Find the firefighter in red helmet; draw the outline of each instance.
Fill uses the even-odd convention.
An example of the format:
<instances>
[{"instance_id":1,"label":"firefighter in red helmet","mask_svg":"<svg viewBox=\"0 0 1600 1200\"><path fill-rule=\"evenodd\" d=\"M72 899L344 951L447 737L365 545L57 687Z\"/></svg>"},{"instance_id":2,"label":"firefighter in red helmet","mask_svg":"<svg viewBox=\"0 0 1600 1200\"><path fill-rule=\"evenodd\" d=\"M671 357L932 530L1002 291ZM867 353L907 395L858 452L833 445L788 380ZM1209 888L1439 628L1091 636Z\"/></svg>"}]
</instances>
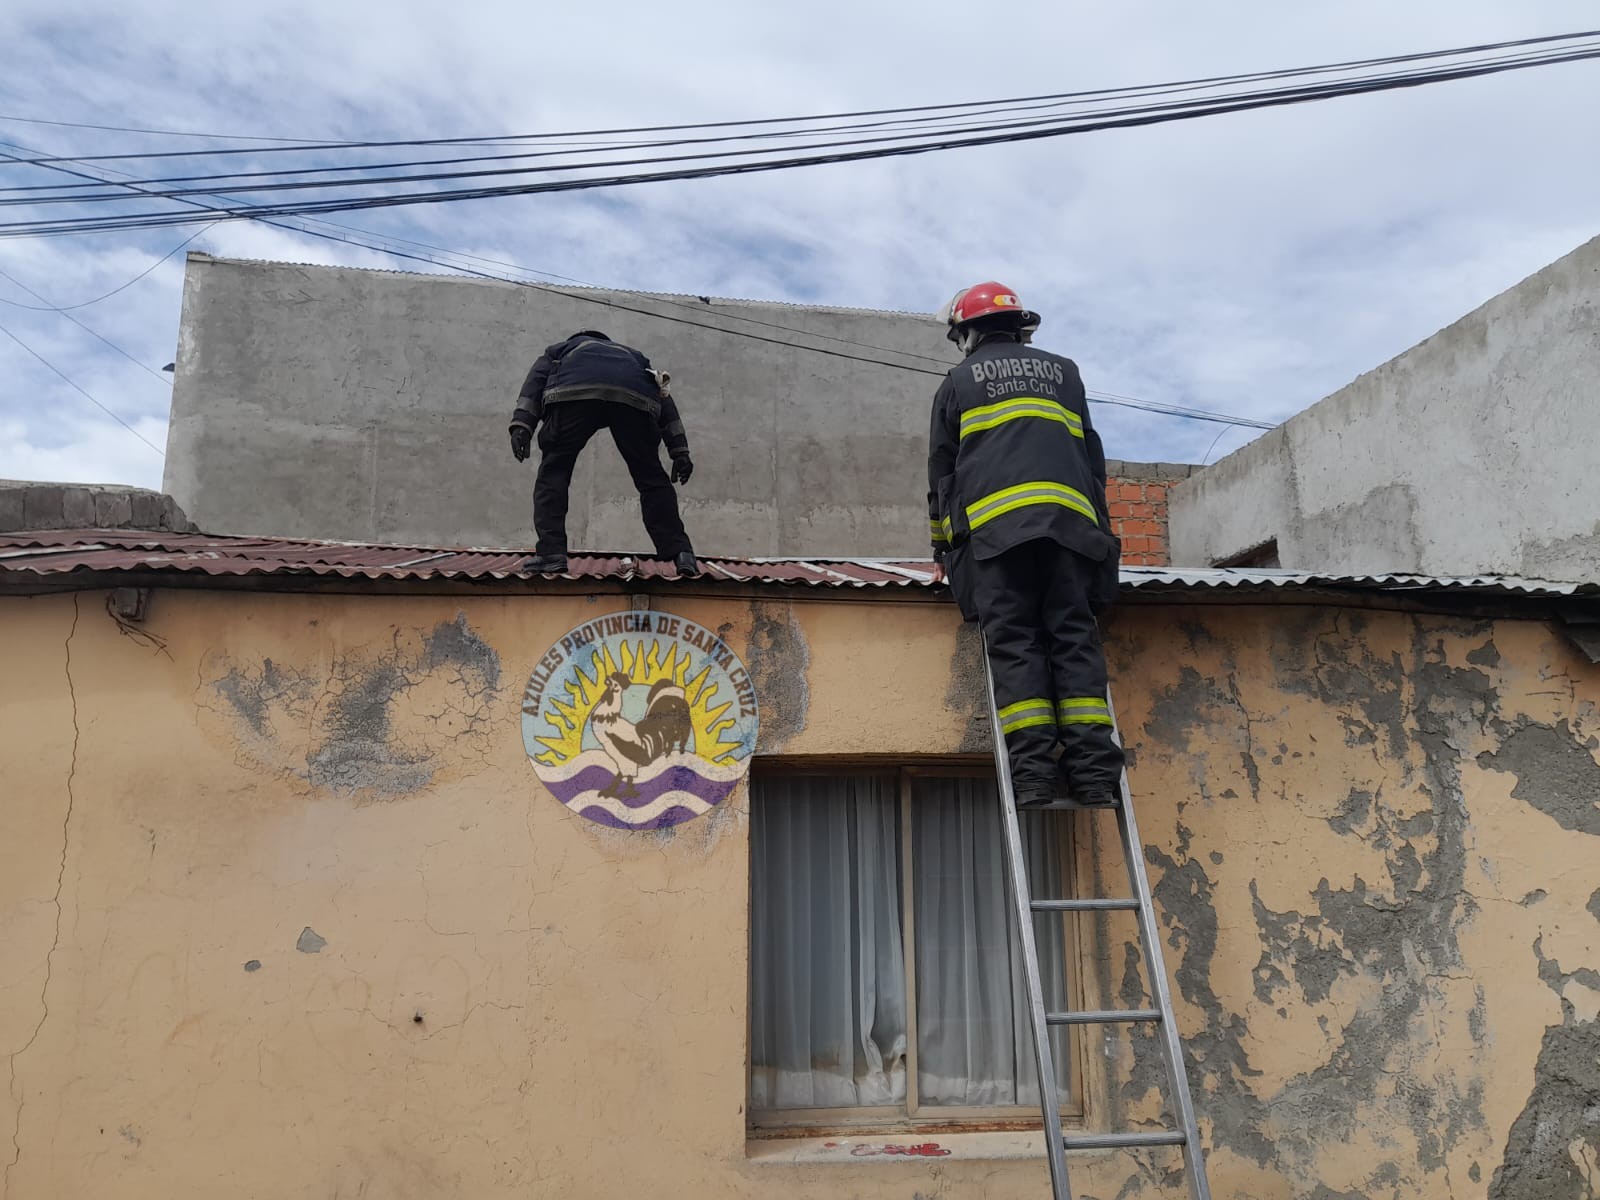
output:
<instances>
[{"instance_id":1,"label":"firefighter in red helmet","mask_svg":"<svg viewBox=\"0 0 1600 1200\"><path fill-rule=\"evenodd\" d=\"M1014 291L995 281L959 291L944 313L949 337L965 356L940 385L933 402L929 456L929 519L934 552L966 619L979 621L987 645L1018 806L1025 807L1067 797L1085 805L1115 804L1123 762L1108 707L1106 667L1096 620L1114 599L1121 545L1111 531L1105 496L1106 470L1102 444L1092 425L1077 364L1029 344L1041 318L1024 308Z\"/></svg>"}]
</instances>

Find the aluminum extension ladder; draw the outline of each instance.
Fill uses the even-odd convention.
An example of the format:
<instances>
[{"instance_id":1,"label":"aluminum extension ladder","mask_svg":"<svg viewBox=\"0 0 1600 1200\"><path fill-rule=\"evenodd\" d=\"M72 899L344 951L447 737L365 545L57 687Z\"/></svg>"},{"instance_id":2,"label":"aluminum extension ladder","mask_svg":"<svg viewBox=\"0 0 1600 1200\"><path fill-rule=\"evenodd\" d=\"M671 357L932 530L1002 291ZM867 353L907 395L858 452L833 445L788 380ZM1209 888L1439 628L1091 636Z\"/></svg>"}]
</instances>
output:
<instances>
[{"instance_id":1,"label":"aluminum extension ladder","mask_svg":"<svg viewBox=\"0 0 1600 1200\"><path fill-rule=\"evenodd\" d=\"M1065 1158L1068 1151L1169 1146L1181 1146L1190 1200L1211 1200L1161 949L1141 842L1131 805L1127 773L1124 767L1115 812L1133 894L1130 898L1033 899L1029 886L1010 769L995 696L992 671L985 646L984 665L1012 903L1017 922L1037 1064L1045 1138L1054 1200L1073 1200ZM1062 1135L1058 1085L1049 1033L1050 1026L1091 1026L1117 1023L1153 1023L1159 1026L1159 1041L1167 1068L1170 1104L1178 1123L1174 1130ZM1046 1012L1033 923L1034 913L1136 911L1145 970L1156 1009ZM1024 814L1065 810L1094 811L1067 801L1022 810ZM1120 744L1120 729L1113 723L1113 734Z\"/></svg>"}]
</instances>

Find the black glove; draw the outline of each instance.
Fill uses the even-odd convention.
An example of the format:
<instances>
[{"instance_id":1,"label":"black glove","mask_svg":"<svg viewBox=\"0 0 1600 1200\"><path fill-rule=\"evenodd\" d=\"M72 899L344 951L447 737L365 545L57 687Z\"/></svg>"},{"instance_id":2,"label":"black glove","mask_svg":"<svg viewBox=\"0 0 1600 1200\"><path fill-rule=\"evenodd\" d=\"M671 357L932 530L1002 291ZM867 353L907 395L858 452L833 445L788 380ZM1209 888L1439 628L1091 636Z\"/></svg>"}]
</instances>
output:
<instances>
[{"instance_id":1,"label":"black glove","mask_svg":"<svg viewBox=\"0 0 1600 1200\"><path fill-rule=\"evenodd\" d=\"M1120 539L1108 534L1113 545L1110 552L1102 562L1094 565L1087 589L1089 606L1093 615L1098 618L1109 612L1117 600L1119 591L1121 547Z\"/></svg>"},{"instance_id":2,"label":"black glove","mask_svg":"<svg viewBox=\"0 0 1600 1200\"><path fill-rule=\"evenodd\" d=\"M687 452L672 456L673 465L670 478L673 483L682 484L688 482L693 471L693 463Z\"/></svg>"},{"instance_id":3,"label":"black glove","mask_svg":"<svg viewBox=\"0 0 1600 1200\"><path fill-rule=\"evenodd\" d=\"M530 456L530 449L533 435L530 429L522 425L518 425L510 427L510 437L513 454L518 462L526 461Z\"/></svg>"}]
</instances>

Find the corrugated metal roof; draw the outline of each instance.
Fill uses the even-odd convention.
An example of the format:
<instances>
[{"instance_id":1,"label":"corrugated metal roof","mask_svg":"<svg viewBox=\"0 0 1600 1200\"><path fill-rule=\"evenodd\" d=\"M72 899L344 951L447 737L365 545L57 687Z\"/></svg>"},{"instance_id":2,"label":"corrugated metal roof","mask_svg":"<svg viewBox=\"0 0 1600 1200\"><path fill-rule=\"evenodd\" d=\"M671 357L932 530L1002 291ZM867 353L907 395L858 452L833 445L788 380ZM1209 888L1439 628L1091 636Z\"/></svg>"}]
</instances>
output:
<instances>
[{"instance_id":1,"label":"corrugated metal roof","mask_svg":"<svg viewBox=\"0 0 1600 1200\"><path fill-rule=\"evenodd\" d=\"M0 534L0 573L57 576L73 573L173 572L217 576L285 576L300 575L399 580L499 581L537 578L521 571L529 550L395 546L292 539L129 531L67 530ZM929 585L930 563L859 559L822 560L702 558L703 579L715 582L796 584L829 587L868 587ZM596 555L573 553L564 578L579 580L674 580L677 572L668 563L632 555Z\"/></svg>"},{"instance_id":2,"label":"corrugated metal roof","mask_svg":"<svg viewBox=\"0 0 1600 1200\"><path fill-rule=\"evenodd\" d=\"M1414 574L1333 574L1257 568L1159 568L1123 566L1121 572L1123 587L1148 588L1163 586L1198 590L1213 589L1333 589L1391 592L1470 592L1479 594L1554 597L1600 596L1600 582L1564 582L1509 575L1446 576Z\"/></svg>"},{"instance_id":3,"label":"corrugated metal roof","mask_svg":"<svg viewBox=\"0 0 1600 1200\"><path fill-rule=\"evenodd\" d=\"M400 581L510 582L540 578L521 571L527 550L400 546L290 539L118 530L68 530L0 534L0 577L49 577L63 583L69 575L169 574L223 577L324 577ZM1172 568L1124 566L1122 588L1135 592L1190 591L1266 592L1296 590L1474 594L1482 596L1566 598L1600 596L1600 582L1574 583L1495 575L1445 577L1410 574L1346 575L1244 568ZM704 558L701 583L777 584L827 588L930 589L933 564L924 560L839 557L835 558ZM573 554L564 578L579 581L676 581L676 571L664 562L638 556Z\"/></svg>"}]
</instances>

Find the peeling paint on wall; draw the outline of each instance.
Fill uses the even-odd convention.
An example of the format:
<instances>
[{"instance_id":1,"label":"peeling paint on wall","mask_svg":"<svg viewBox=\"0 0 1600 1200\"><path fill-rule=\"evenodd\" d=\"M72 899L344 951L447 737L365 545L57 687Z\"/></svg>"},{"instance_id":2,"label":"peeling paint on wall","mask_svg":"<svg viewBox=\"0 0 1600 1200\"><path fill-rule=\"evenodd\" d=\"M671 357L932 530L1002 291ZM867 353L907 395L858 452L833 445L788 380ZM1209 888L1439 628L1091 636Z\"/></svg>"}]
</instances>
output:
<instances>
[{"instance_id":1,"label":"peeling paint on wall","mask_svg":"<svg viewBox=\"0 0 1600 1200\"><path fill-rule=\"evenodd\" d=\"M1318 915L1302 915L1299 911L1274 912L1261 901L1256 881L1251 881L1250 888L1253 911L1264 948L1255 971L1255 995L1265 1003L1279 1003L1279 988L1287 988L1289 981L1284 972L1285 964L1305 1001L1312 1004L1320 1004L1328 999L1335 983L1342 976L1355 976L1359 969L1341 949L1324 919ZM1300 998L1291 996L1288 1002L1297 1004Z\"/></svg>"},{"instance_id":2,"label":"peeling paint on wall","mask_svg":"<svg viewBox=\"0 0 1600 1200\"><path fill-rule=\"evenodd\" d=\"M780 753L789 741L805 731L810 701L808 674L810 663L810 653L804 632L797 620L791 604L755 601L750 604L751 629L746 657L748 668L755 683L761 709L759 753Z\"/></svg>"},{"instance_id":3,"label":"peeling paint on wall","mask_svg":"<svg viewBox=\"0 0 1600 1200\"><path fill-rule=\"evenodd\" d=\"M1219 911L1231 910L1181 819L1174 847L1146 846L1179 994L1204 1016L1203 1026L1186 1037L1191 1082L1215 1145L1325 1190L1315 1168L1330 1138L1350 1140L1387 1125L1408 1130L1416 1144L1415 1166L1396 1164L1399 1191L1434 1189L1425 1179L1445 1169L1450 1151L1483 1128L1483 1081L1469 1076L1424 1076L1438 1032L1433 1023L1441 982L1465 978L1458 933L1478 910L1464 886L1468 822L1460 790L1461 752L1499 701L1491 680L1481 671L1449 664L1437 634L1415 620L1406 656L1374 653L1351 627L1359 617L1327 612L1287 619L1274 644L1272 686L1290 696L1311 696L1334 712L1347 750L1368 751L1389 768L1383 789L1347 784L1320 824L1383 863L1379 878L1338 884L1325 877L1308 895L1312 905L1278 908L1266 902L1255 878L1242 881L1261 947L1251 977L1252 996L1262 1007L1254 1017L1221 1001L1214 980ZM1267 795L1266 770L1281 780L1285 761L1318 751L1277 742L1264 758L1257 727L1264 714L1243 704L1230 650L1213 648L1207 657L1224 665L1219 673L1180 665L1173 683L1153 693L1142 733L1189 767L1198 802L1213 806L1225 826L1228 805L1282 804L1285 820L1294 820L1296 797ZM1315 1011L1326 1044L1302 1049L1321 1063L1273 1083L1249 1047L1262 1045L1267 1031L1252 1027L1269 1014L1289 1026L1307 1009ZM1130 1104L1161 1078L1157 1043L1148 1035L1133 1037L1134 1064L1123 1094ZM1214 782L1220 775L1242 775L1248 791L1231 799ZM1362 989L1360 1003L1331 1003L1342 980ZM1123 1002L1138 1003L1131 971L1124 979ZM1482 1031L1482 996L1466 1023ZM1308 761L1307 785L1319 779L1315 762Z\"/></svg>"},{"instance_id":4,"label":"peeling paint on wall","mask_svg":"<svg viewBox=\"0 0 1600 1200\"><path fill-rule=\"evenodd\" d=\"M1592 835L1600 835L1600 763L1594 758L1592 744L1580 743L1569 722L1564 720L1553 726L1529 722L1503 733L1500 750L1478 754L1478 766L1515 775L1517 780L1511 796L1526 802L1555 819L1562 828Z\"/></svg>"},{"instance_id":5,"label":"peeling paint on wall","mask_svg":"<svg viewBox=\"0 0 1600 1200\"><path fill-rule=\"evenodd\" d=\"M273 716L283 714L296 723L304 719L317 689L316 680L267 658L258 669L248 673L236 665L229 667L226 674L212 684L213 689L227 702L257 737L266 738L274 736Z\"/></svg>"},{"instance_id":6,"label":"peeling paint on wall","mask_svg":"<svg viewBox=\"0 0 1600 1200\"><path fill-rule=\"evenodd\" d=\"M992 730L989 716L981 635L977 623L964 621L957 633L944 702L946 708L953 712L966 714L966 723L956 749L956 753L983 753L992 751Z\"/></svg>"},{"instance_id":7,"label":"peeling paint on wall","mask_svg":"<svg viewBox=\"0 0 1600 1200\"><path fill-rule=\"evenodd\" d=\"M1491 1181L1490 1200L1592 1200L1600 1186L1600 1020L1580 1020L1566 991L1573 982L1600 995L1600 972L1585 966L1566 972L1559 963L1545 954L1540 937L1533 946L1539 976L1562 1000L1563 1024L1546 1028L1535 1068L1535 1082L1528 1102L1509 1132L1504 1159Z\"/></svg>"},{"instance_id":8,"label":"peeling paint on wall","mask_svg":"<svg viewBox=\"0 0 1600 1200\"><path fill-rule=\"evenodd\" d=\"M320 953L327 945L327 940L308 926L303 929L297 940L295 948L301 953L312 954Z\"/></svg>"},{"instance_id":9,"label":"peeling paint on wall","mask_svg":"<svg viewBox=\"0 0 1600 1200\"><path fill-rule=\"evenodd\" d=\"M1263 1074L1251 1065L1243 1040L1248 1032L1242 1015L1225 1011L1211 983L1211 968L1217 945L1218 919L1212 882L1199 862L1188 855L1191 832L1179 824L1179 843L1173 856L1154 846L1147 846L1147 859L1162 872L1152 884L1153 896L1169 930L1169 945L1177 951L1175 976L1180 994L1206 1016L1206 1028L1186 1041L1186 1057L1201 1079L1191 1078L1191 1087L1208 1095L1213 1141L1265 1167L1276 1156L1273 1143L1266 1133L1268 1110L1248 1081ZM1144 1058L1157 1060L1143 1069L1146 1080L1165 1076L1153 1029L1143 1037Z\"/></svg>"},{"instance_id":10,"label":"peeling paint on wall","mask_svg":"<svg viewBox=\"0 0 1600 1200\"><path fill-rule=\"evenodd\" d=\"M237 746L237 752L263 766L339 795L386 799L412 794L432 784L447 749L451 760L484 756L491 733L501 674L499 655L459 617L425 632L397 630L386 650L356 649L336 654L325 664L288 664L268 658L257 663L237 662L226 652L212 653L202 670L201 709L225 722L220 732Z\"/></svg>"}]
</instances>

